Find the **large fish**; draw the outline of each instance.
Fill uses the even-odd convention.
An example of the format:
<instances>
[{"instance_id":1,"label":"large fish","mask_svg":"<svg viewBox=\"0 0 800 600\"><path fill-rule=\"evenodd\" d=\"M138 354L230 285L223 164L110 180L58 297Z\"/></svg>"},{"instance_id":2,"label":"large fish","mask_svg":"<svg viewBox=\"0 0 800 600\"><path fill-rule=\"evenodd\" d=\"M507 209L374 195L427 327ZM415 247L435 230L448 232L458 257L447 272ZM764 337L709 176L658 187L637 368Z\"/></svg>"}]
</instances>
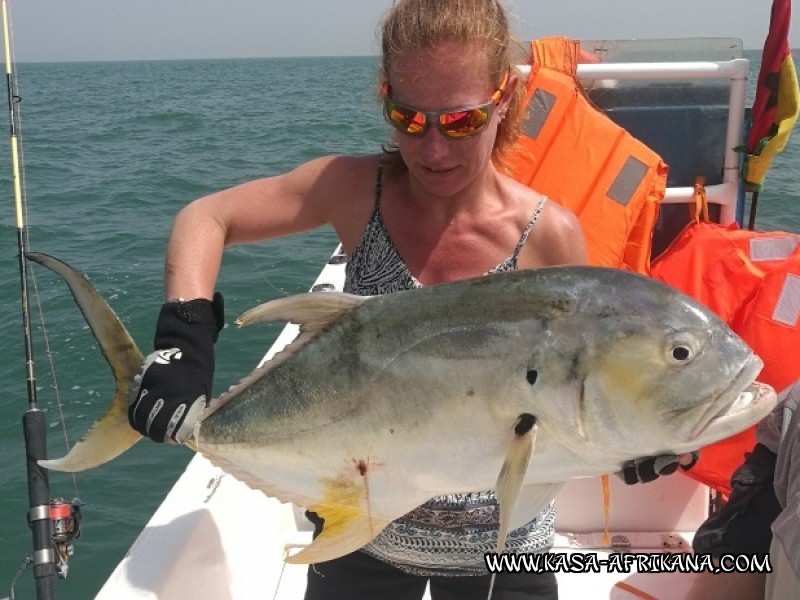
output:
<instances>
[{"instance_id":1,"label":"large fish","mask_svg":"<svg viewBox=\"0 0 800 600\"><path fill-rule=\"evenodd\" d=\"M277 320L301 324L300 337L285 350L211 403L189 446L237 478L271 496L309 508L326 520L322 533L291 561L318 562L338 557L368 543L390 522L439 494L497 489L501 515L500 550L507 530L530 519L549 502L566 479L616 472L625 461L645 456L693 451L743 430L768 414L776 402L772 388L754 382L763 362L713 314L689 298L653 280L618 270L587 267L553 267L496 275L371 298L335 293L314 293L283 298L258 306L239 317L240 324ZM129 448L141 437L128 426L126 412L131 383L142 365L142 354L107 304L81 275L54 258L38 254L30 257L64 276L114 372L117 386L111 409L64 458L41 462L49 469L76 471L100 465Z\"/></svg>"}]
</instances>

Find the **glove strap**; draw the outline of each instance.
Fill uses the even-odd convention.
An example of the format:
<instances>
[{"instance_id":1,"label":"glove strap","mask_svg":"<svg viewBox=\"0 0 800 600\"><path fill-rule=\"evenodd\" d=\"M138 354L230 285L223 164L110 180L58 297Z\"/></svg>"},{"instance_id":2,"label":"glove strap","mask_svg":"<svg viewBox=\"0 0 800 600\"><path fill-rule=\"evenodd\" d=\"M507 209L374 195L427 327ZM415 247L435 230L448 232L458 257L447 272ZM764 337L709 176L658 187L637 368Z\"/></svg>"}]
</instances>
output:
<instances>
[{"instance_id":1,"label":"glove strap","mask_svg":"<svg viewBox=\"0 0 800 600\"><path fill-rule=\"evenodd\" d=\"M213 301L201 298L186 301L179 299L167 301L162 308L161 315L173 313L181 322L192 325L213 325L216 329L213 342L216 342L219 333L224 325L224 302L221 293L216 292L213 297Z\"/></svg>"},{"instance_id":2,"label":"glove strap","mask_svg":"<svg viewBox=\"0 0 800 600\"><path fill-rule=\"evenodd\" d=\"M191 324L217 324L215 313L212 301L202 298L186 301L180 299L167 302L166 304L174 307L176 316L183 322Z\"/></svg>"}]
</instances>

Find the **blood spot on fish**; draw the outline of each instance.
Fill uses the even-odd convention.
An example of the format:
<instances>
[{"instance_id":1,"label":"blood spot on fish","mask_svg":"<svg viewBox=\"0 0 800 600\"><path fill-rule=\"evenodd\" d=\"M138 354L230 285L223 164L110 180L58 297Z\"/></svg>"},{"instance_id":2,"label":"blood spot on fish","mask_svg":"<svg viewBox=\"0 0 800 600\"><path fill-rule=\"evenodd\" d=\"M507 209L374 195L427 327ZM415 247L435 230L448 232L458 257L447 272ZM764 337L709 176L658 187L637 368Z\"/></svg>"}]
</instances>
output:
<instances>
[{"instance_id":1,"label":"blood spot on fish","mask_svg":"<svg viewBox=\"0 0 800 600\"><path fill-rule=\"evenodd\" d=\"M534 369L531 369L527 371L526 376L528 383L532 385L535 384L538 378L538 370Z\"/></svg>"},{"instance_id":2,"label":"blood spot on fish","mask_svg":"<svg viewBox=\"0 0 800 600\"><path fill-rule=\"evenodd\" d=\"M521 436L529 432L537 422L537 418L533 415L529 413L522 413L519 417L514 429L516 435Z\"/></svg>"},{"instance_id":3,"label":"blood spot on fish","mask_svg":"<svg viewBox=\"0 0 800 600\"><path fill-rule=\"evenodd\" d=\"M362 459L356 462L356 469L363 478L366 474L368 469L368 465L366 461Z\"/></svg>"},{"instance_id":4,"label":"blood spot on fish","mask_svg":"<svg viewBox=\"0 0 800 600\"><path fill-rule=\"evenodd\" d=\"M468 388L466 391L466 395L469 397L473 397L475 394L474 390L472 388Z\"/></svg>"}]
</instances>

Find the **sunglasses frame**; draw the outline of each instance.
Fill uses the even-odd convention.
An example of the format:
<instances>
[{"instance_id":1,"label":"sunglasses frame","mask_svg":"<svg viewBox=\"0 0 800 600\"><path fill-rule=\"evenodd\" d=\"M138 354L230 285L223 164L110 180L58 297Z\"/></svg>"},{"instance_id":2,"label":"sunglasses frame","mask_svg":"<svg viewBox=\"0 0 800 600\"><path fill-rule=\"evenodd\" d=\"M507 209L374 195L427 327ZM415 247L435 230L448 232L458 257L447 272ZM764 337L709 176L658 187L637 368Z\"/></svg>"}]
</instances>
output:
<instances>
[{"instance_id":1,"label":"sunglasses frame","mask_svg":"<svg viewBox=\"0 0 800 600\"><path fill-rule=\"evenodd\" d=\"M391 99L391 85L387 82L382 83L381 92L384 98L383 114L385 119L396 131L411 137L423 137L427 132L432 121L447 139L457 140L466 139L482 133L487 127L492 115L492 109L499 104L505 92L506 86L511 76L507 71L498 87L487 102L474 105L437 111L424 111L412 106ZM486 118L483 124L477 129L467 134L453 135L454 130L448 130L441 120L442 116L463 112L471 112L480 109L486 109ZM419 132L412 132L390 118L389 109L390 104L402 109L415 113L424 115L425 119Z\"/></svg>"}]
</instances>

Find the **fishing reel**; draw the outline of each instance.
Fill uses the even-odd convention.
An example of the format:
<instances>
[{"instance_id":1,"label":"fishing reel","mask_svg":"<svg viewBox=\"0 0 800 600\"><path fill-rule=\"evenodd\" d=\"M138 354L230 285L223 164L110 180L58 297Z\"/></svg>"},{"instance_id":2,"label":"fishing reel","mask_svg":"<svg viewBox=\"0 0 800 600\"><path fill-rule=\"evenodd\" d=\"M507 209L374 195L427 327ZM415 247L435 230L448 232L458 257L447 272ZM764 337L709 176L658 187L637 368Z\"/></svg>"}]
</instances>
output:
<instances>
[{"instance_id":1,"label":"fishing reel","mask_svg":"<svg viewBox=\"0 0 800 600\"><path fill-rule=\"evenodd\" d=\"M69 559L74 553L73 541L80 537L80 526L81 514L80 509L82 502L76 496L70 504L61 498L56 498L50 501L49 506L40 508L47 509L49 516L42 516L41 520L48 519L50 522L51 540L54 556L53 562L58 576L63 579L67 577L69 567L68 563ZM11 582L9 596L0 598L0 600L16 600L16 584L19 578L34 562L34 556L28 555L23 560ZM29 525L34 525L29 512Z\"/></svg>"},{"instance_id":2,"label":"fishing reel","mask_svg":"<svg viewBox=\"0 0 800 600\"><path fill-rule=\"evenodd\" d=\"M81 503L80 499L76 497L69 503L61 498L56 498L50 501L50 517L53 547L56 555L56 570L59 577L63 579L67 577L69 568L68 562L70 557L74 554L74 547L73 542L80 537Z\"/></svg>"}]
</instances>

